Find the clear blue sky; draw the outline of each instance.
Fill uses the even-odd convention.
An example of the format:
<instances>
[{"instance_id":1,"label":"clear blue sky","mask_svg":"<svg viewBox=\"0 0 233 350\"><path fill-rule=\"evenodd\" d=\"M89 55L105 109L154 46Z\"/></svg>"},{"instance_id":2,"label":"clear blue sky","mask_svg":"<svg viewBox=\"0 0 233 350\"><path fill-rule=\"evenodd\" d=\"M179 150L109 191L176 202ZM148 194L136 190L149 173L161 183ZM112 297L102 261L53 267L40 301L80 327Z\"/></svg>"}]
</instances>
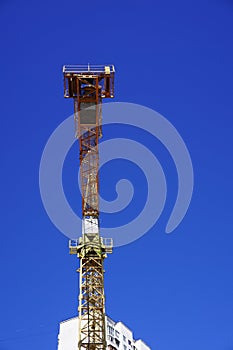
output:
<instances>
[{"instance_id":1,"label":"clear blue sky","mask_svg":"<svg viewBox=\"0 0 233 350\"><path fill-rule=\"evenodd\" d=\"M42 350L56 350L59 321L76 315L78 279L75 269L78 265L77 258L69 256L66 237L59 233L50 221L41 202L38 183L38 171L41 154L47 139L57 125L72 113L73 103L63 99L62 65L66 63L114 63L116 67L116 101L133 102L153 108L168 118L182 135L191 154L195 173L195 190L189 211L182 223L172 235L165 235L164 230L177 191L176 174L170 158L162 146L154 141L154 150L168 177L168 195L165 210L156 226L146 235L132 244L116 249L106 262L107 313L115 320L121 320L134 330L135 336L144 338L153 350L233 350L233 295L232 164L232 112L233 50L232 46L233 20L233 4L231 0L125 1L58 1L1 0L0 7L1 63L1 224L0 267L1 285L0 350ZM70 198L70 202L75 203L76 152L73 148L67 164L67 175L65 179L65 189ZM114 195L113 183L108 189L103 180L102 187L107 196ZM145 134L139 134L139 142L150 142ZM141 205L138 195L135 209ZM126 136L126 130L119 131Z\"/></svg>"}]
</instances>

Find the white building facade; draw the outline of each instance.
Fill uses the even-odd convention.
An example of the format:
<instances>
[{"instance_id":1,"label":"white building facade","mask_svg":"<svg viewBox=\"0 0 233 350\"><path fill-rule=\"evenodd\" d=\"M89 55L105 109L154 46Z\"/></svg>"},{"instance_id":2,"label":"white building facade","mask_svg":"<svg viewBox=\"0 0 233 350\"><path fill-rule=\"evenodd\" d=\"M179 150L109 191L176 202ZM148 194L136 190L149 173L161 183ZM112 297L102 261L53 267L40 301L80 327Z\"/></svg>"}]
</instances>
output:
<instances>
[{"instance_id":1,"label":"white building facade","mask_svg":"<svg viewBox=\"0 0 233 350\"><path fill-rule=\"evenodd\" d=\"M151 350L151 348L147 345L141 339L135 340L133 336L133 332L126 326L121 322L115 322L110 318L106 316L106 328L107 350ZM78 317L74 317L60 323L60 326L58 338L58 350L78 350Z\"/></svg>"}]
</instances>

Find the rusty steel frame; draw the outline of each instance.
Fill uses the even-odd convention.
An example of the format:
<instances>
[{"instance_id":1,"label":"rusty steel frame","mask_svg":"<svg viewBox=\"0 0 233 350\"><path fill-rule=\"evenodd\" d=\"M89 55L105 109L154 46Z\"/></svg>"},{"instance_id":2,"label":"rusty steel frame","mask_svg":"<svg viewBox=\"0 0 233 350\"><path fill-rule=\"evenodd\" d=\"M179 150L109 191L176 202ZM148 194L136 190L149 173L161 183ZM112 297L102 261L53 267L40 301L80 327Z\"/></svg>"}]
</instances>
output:
<instances>
[{"instance_id":1,"label":"rusty steel frame","mask_svg":"<svg viewBox=\"0 0 233 350\"><path fill-rule=\"evenodd\" d=\"M100 118L98 106L102 103L99 86L99 77L96 76L92 78L94 83L84 91L81 96L79 94L78 103L73 104L75 108L76 134L79 138L80 160L81 189L82 191L82 212L83 216L91 216L98 217L99 213L99 203L98 199L99 187L99 178L98 174L99 166L99 151L98 153ZM90 112L93 105L95 109L95 124L87 124L81 123L81 119L85 119L85 113ZM78 79L79 85L88 83L87 79ZM86 106L91 105L91 107L81 110L82 102Z\"/></svg>"},{"instance_id":2,"label":"rusty steel frame","mask_svg":"<svg viewBox=\"0 0 233 350\"><path fill-rule=\"evenodd\" d=\"M104 274L103 263L108 253L112 253L112 240L107 246L99 234L99 178L98 174L99 166L99 139L102 135L102 98L114 97L114 66L92 66L88 65L87 69L83 66L64 66L63 70L64 78L64 97L74 99L74 109L76 136L79 141L79 151L81 184L82 204L83 226L82 238L74 245L70 244L70 254L76 254L80 260L80 279L79 310L79 331L78 350L105 350L107 346L106 340L105 315Z\"/></svg>"}]
</instances>

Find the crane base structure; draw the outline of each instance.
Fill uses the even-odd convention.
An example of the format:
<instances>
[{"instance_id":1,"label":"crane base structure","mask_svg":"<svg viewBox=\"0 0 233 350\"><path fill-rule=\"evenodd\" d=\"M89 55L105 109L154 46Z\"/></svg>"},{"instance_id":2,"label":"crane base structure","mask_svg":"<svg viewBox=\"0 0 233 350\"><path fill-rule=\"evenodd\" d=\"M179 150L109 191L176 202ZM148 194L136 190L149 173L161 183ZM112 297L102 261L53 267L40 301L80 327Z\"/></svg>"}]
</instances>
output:
<instances>
[{"instance_id":1,"label":"crane base structure","mask_svg":"<svg viewBox=\"0 0 233 350\"><path fill-rule=\"evenodd\" d=\"M69 244L70 250L70 254L76 254L80 259L80 269L78 270L80 278L79 313L79 349L86 349L93 350L98 349L105 350L107 345L106 342L105 315L104 275L103 262L108 253L112 253L112 239L105 239L99 236L99 234L85 234L78 240L80 241L71 240Z\"/></svg>"}]
</instances>

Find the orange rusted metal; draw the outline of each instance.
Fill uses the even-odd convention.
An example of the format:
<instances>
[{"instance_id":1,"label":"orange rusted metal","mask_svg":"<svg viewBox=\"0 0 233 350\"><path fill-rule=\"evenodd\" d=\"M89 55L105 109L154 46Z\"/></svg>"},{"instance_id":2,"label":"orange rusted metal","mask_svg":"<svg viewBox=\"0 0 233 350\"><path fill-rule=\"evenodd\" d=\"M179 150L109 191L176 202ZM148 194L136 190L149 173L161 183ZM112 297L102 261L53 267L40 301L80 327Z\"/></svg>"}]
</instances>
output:
<instances>
[{"instance_id":1,"label":"orange rusted metal","mask_svg":"<svg viewBox=\"0 0 233 350\"><path fill-rule=\"evenodd\" d=\"M112 65L100 66L76 66L64 66L63 70L64 76L64 96L67 98L74 98L74 104L76 132L76 136L79 140L80 156L80 170L82 194L82 212L83 216L88 216L99 217L99 200L98 198L99 184L98 170L99 166L99 154L98 149L99 139L102 135L102 98L114 98L114 68Z\"/></svg>"}]
</instances>

